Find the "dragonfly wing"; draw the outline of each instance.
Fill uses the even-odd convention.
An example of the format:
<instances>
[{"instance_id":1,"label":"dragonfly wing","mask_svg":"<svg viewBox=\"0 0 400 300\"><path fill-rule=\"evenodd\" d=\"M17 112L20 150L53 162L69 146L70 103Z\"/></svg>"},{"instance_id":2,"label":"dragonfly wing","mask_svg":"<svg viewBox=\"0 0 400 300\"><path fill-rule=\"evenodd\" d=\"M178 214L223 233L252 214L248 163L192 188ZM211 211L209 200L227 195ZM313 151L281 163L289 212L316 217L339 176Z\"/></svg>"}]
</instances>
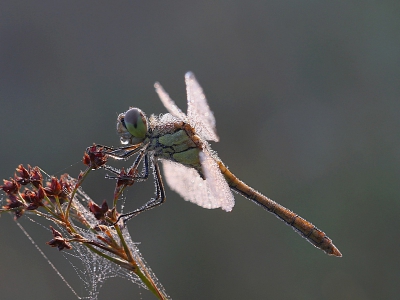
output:
<instances>
[{"instance_id":1,"label":"dragonfly wing","mask_svg":"<svg viewBox=\"0 0 400 300\"><path fill-rule=\"evenodd\" d=\"M155 89L161 100L163 104L170 113L174 116L178 118L183 121L187 119L187 117L169 96L169 95L157 81L154 85Z\"/></svg>"},{"instance_id":2,"label":"dragonfly wing","mask_svg":"<svg viewBox=\"0 0 400 300\"><path fill-rule=\"evenodd\" d=\"M185 75L185 79L187 92L188 110L187 115L191 125L193 125L199 135L206 140L219 141L219 138L216 132L216 123L215 118L212 112L209 107L205 96L201 87L192 72L187 72Z\"/></svg>"},{"instance_id":3,"label":"dragonfly wing","mask_svg":"<svg viewBox=\"0 0 400 300\"><path fill-rule=\"evenodd\" d=\"M221 198L216 198L213 190L208 179L206 180L202 179L195 169L187 167L181 164L165 160L163 160L163 168L166 181L172 190L176 192L187 201L189 201L205 208L211 209L220 207L228 212L232 209L233 205L226 206L224 201L221 201ZM233 196L231 192L230 195L233 202Z\"/></svg>"},{"instance_id":4,"label":"dragonfly wing","mask_svg":"<svg viewBox=\"0 0 400 300\"><path fill-rule=\"evenodd\" d=\"M234 197L228 184L221 172L215 159L211 157L210 153L207 151L201 151L199 154L199 158L201 163L204 175L209 189L210 189L212 196L214 202L218 203L223 210L227 211L231 211L234 205Z\"/></svg>"}]
</instances>

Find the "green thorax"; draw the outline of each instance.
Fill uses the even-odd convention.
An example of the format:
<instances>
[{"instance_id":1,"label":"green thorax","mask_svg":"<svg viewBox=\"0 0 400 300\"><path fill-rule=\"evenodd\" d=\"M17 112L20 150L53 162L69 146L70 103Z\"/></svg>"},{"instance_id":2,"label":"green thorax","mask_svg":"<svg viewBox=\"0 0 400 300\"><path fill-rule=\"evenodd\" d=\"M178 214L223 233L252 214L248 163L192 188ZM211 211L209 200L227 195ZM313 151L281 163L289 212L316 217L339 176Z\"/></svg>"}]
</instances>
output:
<instances>
[{"instance_id":1,"label":"green thorax","mask_svg":"<svg viewBox=\"0 0 400 300\"><path fill-rule=\"evenodd\" d=\"M155 118L149 122L154 126L150 126L150 134L148 138L150 143L147 149L150 151L154 151L154 155L159 158L173 161L184 165L188 167L200 168L199 153L202 148L202 142L199 136L195 134L194 128L187 123L175 119L173 123L169 122L162 122L162 119Z\"/></svg>"}]
</instances>

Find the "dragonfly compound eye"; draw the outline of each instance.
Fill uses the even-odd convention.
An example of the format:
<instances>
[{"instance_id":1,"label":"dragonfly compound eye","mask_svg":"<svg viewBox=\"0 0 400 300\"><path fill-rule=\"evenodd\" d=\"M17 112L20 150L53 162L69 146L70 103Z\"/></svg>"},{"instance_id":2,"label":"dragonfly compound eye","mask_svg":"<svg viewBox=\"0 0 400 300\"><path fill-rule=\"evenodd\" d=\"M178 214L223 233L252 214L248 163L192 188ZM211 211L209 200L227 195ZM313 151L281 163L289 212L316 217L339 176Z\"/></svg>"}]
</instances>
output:
<instances>
[{"instance_id":1,"label":"dragonfly compound eye","mask_svg":"<svg viewBox=\"0 0 400 300\"><path fill-rule=\"evenodd\" d=\"M145 115L140 109L136 108L130 108L125 114L123 122L126 128L133 137L139 139L144 139L146 135L147 131L147 120Z\"/></svg>"}]
</instances>

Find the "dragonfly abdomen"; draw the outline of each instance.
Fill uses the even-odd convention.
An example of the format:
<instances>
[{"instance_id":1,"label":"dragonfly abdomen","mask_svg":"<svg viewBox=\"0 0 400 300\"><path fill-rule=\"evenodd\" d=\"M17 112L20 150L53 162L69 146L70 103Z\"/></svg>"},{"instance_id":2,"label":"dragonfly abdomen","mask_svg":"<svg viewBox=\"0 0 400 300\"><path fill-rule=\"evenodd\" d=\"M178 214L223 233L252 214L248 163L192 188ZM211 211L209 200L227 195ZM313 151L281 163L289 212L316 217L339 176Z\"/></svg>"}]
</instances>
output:
<instances>
[{"instance_id":1,"label":"dragonfly abdomen","mask_svg":"<svg viewBox=\"0 0 400 300\"><path fill-rule=\"evenodd\" d=\"M310 243L324 251L328 254L340 257L342 256L339 250L333 245L332 241L329 237L310 222L304 219L295 213L258 192L240 180L231 172L227 169L220 160L218 164L221 171L228 183L231 189L266 209L268 211L272 213L287 224L289 225L303 237L309 241Z\"/></svg>"}]
</instances>

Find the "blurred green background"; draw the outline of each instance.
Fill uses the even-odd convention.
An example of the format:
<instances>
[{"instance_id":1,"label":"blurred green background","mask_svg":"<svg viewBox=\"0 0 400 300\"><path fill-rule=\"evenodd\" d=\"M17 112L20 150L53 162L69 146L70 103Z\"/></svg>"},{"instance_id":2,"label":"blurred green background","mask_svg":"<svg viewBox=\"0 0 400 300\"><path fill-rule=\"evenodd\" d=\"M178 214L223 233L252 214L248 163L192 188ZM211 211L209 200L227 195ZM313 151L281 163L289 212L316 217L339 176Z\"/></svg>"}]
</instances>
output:
<instances>
[{"instance_id":1,"label":"blurred green background","mask_svg":"<svg viewBox=\"0 0 400 300\"><path fill-rule=\"evenodd\" d=\"M76 176L83 167L80 162L84 149L93 142L117 146L119 142L115 129L116 116L131 106L137 106L149 114L166 112L154 91L153 84L158 80L182 109L186 110L184 72L192 70L203 87L216 119L221 142L213 145L223 160L237 176L261 192L296 212L326 232L343 254L343 258L330 257L312 246L273 216L240 196L233 211L207 210L185 201L167 188L167 203L128 222L129 228L143 255L173 299L394 299L398 297L400 273L398 235L400 160L399 76L400 60L400 2L394 1L137 1L2 1L0 5L0 78L1 178L8 178L19 163L37 165L52 174L70 173ZM73 295L16 226L9 214L0 218L0 299L74 299ZM113 279L105 283L98 299L154 299L150 293L122 279ZM84 189L97 202L111 198L114 183L104 179L105 172L99 169L85 182ZM153 196L152 180L132 187L127 194L126 210L133 210Z\"/></svg>"}]
</instances>

